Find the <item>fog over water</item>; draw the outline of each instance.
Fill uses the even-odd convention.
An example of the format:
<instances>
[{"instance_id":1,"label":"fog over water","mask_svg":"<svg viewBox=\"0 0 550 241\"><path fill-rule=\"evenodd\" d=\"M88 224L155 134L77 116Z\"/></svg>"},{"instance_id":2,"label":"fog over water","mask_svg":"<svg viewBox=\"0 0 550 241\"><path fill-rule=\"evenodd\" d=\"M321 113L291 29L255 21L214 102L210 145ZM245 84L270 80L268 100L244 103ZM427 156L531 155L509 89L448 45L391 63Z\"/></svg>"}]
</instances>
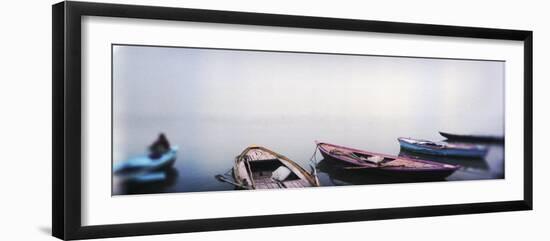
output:
<instances>
[{"instance_id":1,"label":"fog over water","mask_svg":"<svg viewBox=\"0 0 550 241\"><path fill-rule=\"evenodd\" d=\"M315 149L314 141L319 140L376 152L398 155L400 150L396 137L403 136L434 140L442 140L437 131L476 134L504 135L504 62L442 59L340 55L159 47L127 46L113 46L113 159L115 163L146 153L146 147L163 131L172 144L181 147L176 162L177 177L174 183L142 192L174 192L232 190L233 186L216 181L214 175L225 172L232 167L235 156L251 144L262 145L284 155L306 167ZM501 178L503 174L503 146L492 146L487 158L450 176L447 180ZM330 173L321 173L322 185L340 185L329 178ZM126 193L114 183L114 194Z\"/></svg>"}]
</instances>

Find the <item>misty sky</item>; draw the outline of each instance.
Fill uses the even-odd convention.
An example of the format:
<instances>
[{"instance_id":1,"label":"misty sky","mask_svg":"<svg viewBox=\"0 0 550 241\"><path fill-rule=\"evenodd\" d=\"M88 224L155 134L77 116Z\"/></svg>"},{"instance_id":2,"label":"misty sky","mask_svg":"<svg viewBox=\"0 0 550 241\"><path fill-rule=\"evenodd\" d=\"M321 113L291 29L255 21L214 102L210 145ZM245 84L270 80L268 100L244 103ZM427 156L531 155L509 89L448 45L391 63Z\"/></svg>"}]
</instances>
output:
<instances>
[{"instance_id":1,"label":"misty sky","mask_svg":"<svg viewBox=\"0 0 550 241\"><path fill-rule=\"evenodd\" d=\"M318 120L333 121L334 125L346 125L346 121L361 121L408 122L440 129L501 134L503 130L504 88L504 62L391 57L360 56L203 49L131 46L113 46L113 83L115 127L135 118L195 118L202 121L217 121L221 123L251 123L259 121L311 121L313 125Z\"/></svg>"}]
</instances>

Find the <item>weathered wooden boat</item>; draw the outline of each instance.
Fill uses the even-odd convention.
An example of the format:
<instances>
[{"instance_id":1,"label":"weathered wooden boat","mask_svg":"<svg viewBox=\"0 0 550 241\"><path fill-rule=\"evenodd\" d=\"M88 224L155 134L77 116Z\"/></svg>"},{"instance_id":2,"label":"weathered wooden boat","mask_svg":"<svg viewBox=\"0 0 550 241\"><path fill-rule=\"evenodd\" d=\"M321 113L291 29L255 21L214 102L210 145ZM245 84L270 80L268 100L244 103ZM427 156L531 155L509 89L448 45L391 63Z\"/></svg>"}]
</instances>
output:
<instances>
[{"instance_id":1,"label":"weathered wooden boat","mask_svg":"<svg viewBox=\"0 0 550 241\"><path fill-rule=\"evenodd\" d=\"M159 181L159 179L165 179L166 175L162 171L172 167L176 159L178 147L174 146L170 150L158 158L154 159L148 155L138 156L116 164L113 167L113 173L118 177L126 181L136 181L140 182L155 181Z\"/></svg>"},{"instance_id":2,"label":"weathered wooden boat","mask_svg":"<svg viewBox=\"0 0 550 241\"><path fill-rule=\"evenodd\" d=\"M401 148L398 156L413 159L418 159L425 160L454 165L459 165L462 167L462 171L474 169L478 170L487 171L489 170L489 166L486 160L477 158L473 159L468 157L444 156L438 156L420 153L411 151Z\"/></svg>"},{"instance_id":3,"label":"weathered wooden boat","mask_svg":"<svg viewBox=\"0 0 550 241\"><path fill-rule=\"evenodd\" d=\"M320 185L315 173L309 173L296 163L284 156L261 146L250 146L244 150L241 154L236 157L233 170L233 176L236 186L246 189L273 189L292 188L315 187Z\"/></svg>"},{"instance_id":4,"label":"weathered wooden boat","mask_svg":"<svg viewBox=\"0 0 550 241\"><path fill-rule=\"evenodd\" d=\"M322 185L333 186L363 185L378 184L407 183L435 181L439 181L444 179L444 177L427 175L414 175L398 173L385 173L381 171L358 169L345 169L342 161L336 161L329 159L323 159L316 165L320 174Z\"/></svg>"},{"instance_id":5,"label":"weathered wooden boat","mask_svg":"<svg viewBox=\"0 0 550 241\"><path fill-rule=\"evenodd\" d=\"M487 142L500 143L504 142L504 137L502 136L479 135L471 135L455 134L439 131L440 135L448 139L449 140L455 141L474 142Z\"/></svg>"},{"instance_id":6,"label":"weathered wooden boat","mask_svg":"<svg viewBox=\"0 0 550 241\"><path fill-rule=\"evenodd\" d=\"M482 145L470 144L458 143L436 142L425 140L417 139L401 137L398 140L402 148L411 151L425 154L443 156L453 156L475 158L482 158L486 155L487 151L486 147Z\"/></svg>"},{"instance_id":7,"label":"weathered wooden boat","mask_svg":"<svg viewBox=\"0 0 550 241\"><path fill-rule=\"evenodd\" d=\"M423 160L416 160L408 158L394 156L366 151L337 145L321 142L316 142L319 150L325 159L341 162L347 164L343 169L350 170L362 171L374 174L396 178L413 179L421 179L440 180L445 178L453 173L460 168L460 166L440 163Z\"/></svg>"}]
</instances>

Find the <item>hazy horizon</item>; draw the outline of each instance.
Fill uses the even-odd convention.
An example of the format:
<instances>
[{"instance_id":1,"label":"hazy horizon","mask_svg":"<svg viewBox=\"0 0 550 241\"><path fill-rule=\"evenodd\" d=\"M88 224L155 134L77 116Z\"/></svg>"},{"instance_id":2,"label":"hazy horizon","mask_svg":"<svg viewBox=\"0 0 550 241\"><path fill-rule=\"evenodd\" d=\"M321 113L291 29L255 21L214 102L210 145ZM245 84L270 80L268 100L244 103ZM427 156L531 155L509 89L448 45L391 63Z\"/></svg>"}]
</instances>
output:
<instances>
[{"instance_id":1,"label":"hazy horizon","mask_svg":"<svg viewBox=\"0 0 550 241\"><path fill-rule=\"evenodd\" d=\"M299 118L319 117L326 118L364 118L375 113L380 117L401 117L415 120L445 115L460 117L460 122L491 122L493 127L489 133L497 133L503 129L504 91L504 63L497 61L485 61L392 57L339 55L186 48L127 46L114 45L113 50L115 71L113 72L115 117L132 116L146 117L199 115L203 118L216 119L234 118L245 121L253 121L258 118L288 117ZM241 111L254 112L254 117L243 115ZM477 112L468 111L471 105L476 105ZM326 97L334 98L329 101L323 101Z\"/></svg>"}]
</instances>

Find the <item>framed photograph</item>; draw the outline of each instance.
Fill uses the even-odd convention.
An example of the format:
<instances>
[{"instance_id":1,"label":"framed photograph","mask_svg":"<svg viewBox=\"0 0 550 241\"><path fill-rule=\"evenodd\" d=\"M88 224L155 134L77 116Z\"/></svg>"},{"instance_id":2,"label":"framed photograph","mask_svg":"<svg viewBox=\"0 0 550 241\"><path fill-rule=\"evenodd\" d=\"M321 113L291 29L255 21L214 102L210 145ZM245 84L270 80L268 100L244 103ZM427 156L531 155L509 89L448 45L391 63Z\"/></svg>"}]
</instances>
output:
<instances>
[{"instance_id":1,"label":"framed photograph","mask_svg":"<svg viewBox=\"0 0 550 241\"><path fill-rule=\"evenodd\" d=\"M77 2L68 1L53 5L53 236L63 239L79 239L281 226L524 210L532 210L532 32L528 31L239 12Z\"/></svg>"}]
</instances>

